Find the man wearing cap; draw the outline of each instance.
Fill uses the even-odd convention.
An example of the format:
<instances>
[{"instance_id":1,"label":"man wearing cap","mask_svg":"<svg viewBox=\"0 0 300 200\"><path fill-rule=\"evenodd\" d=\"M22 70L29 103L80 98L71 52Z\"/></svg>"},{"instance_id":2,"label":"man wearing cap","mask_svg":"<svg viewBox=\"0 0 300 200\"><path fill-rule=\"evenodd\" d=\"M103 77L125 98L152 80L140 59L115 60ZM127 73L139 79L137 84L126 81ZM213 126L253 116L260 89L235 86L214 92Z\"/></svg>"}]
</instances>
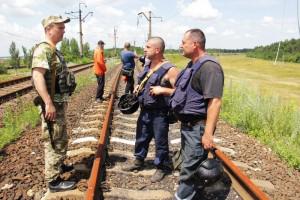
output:
<instances>
[{"instance_id":1,"label":"man wearing cap","mask_svg":"<svg viewBox=\"0 0 300 200\"><path fill-rule=\"evenodd\" d=\"M101 40L97 42L99 43L94 51L94 72L96 76L98 85L96 95L96 101L100 103L104 100L103 96L104 92L105 80L105 76L106 68L104 54L104 47L105 43Z\"/></svg>"},{"instance_id":2,"label":"man wearing cap","mask_svg":"<svg viewBox=\"0 0 300 200\"><path fill-rule=\"evenodd\" d=\"M72 170L72 166L63 165L63 161L66 155L68 140L66 126L65 113L67 105L67 100L70 93L67 91L58 90L57 87L60 86L57 82L58 74L62 73L62 69L66 69L66 64L62 55L56 48L56 44L62 40L65 32L65 23L69 23L70 19L59 16L49 16L42 20L42 24L45 32L45 41L42 42L36 45L33 53L32 64L32 76L33 84L41 100L38 104L41 111L42 127L42 139L44 143L45 153L45 179L48 185L50 192L54 192L72 189L75 188L75 182L71 181L65 181L60 178L60 174L65 171Z\"/></svg>"}]
</instances>

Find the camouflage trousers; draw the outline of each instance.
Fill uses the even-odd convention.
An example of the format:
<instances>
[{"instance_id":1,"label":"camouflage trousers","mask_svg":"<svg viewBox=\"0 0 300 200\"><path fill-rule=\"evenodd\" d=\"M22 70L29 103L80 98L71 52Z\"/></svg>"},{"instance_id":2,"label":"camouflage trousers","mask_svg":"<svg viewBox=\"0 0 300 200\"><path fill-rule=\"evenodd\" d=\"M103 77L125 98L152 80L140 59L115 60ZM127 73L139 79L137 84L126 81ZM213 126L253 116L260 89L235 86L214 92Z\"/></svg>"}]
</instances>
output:
<instances>
[{"instance_id":1,"label":"camouflage trousers","mask_svg":"<svg viewBox=\"0 0 300 200\"><path fill-rule=\"evenodd\" d=\"M44 144L45 154L45 178L46 182L50 182L58 177L61 171L61 166L66 156L68 141L65 112L67 107L67 103L59 104L55 103L56 113L56 120L51 123L52 129L52 145L48 127L43 115L41 113L42 125L42 139Z\"/></svg>"}]
</instances>

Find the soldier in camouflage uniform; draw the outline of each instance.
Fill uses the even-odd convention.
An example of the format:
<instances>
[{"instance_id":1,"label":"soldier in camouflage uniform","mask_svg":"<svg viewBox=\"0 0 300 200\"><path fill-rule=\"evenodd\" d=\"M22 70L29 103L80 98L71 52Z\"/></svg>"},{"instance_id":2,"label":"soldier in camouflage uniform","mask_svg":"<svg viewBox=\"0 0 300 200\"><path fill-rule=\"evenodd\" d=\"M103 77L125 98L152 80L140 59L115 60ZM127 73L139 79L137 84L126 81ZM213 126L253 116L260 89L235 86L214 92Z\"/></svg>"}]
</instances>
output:
<instances>
[{"instance_id":1,"label":"soldier in camouflage uniform","mask_svg":"<svg viewBox=\"0 0 300 200\"><path fill-rule=\"evenodd\" d=\"M67 190L75 188L75 181L64 181L60 178L60 174L65 170L71 170L73 167L64 165L63 161L66 155L68 140L65 113L67 106L67 99L70 94L57 90L58 86L56 85L57 76L67 66L62 55L56 48L56 44L62 40L64 34L65 24L71 20L68 18L63 18L60 16L50 16L41 21L45 31L45 41L37 45L33 52L32 65L32 77L34 86L40 98L42 103L40 104L42 124L42 137L45 149L45 179L51 192Z\"/></svg>"}]
</instances>

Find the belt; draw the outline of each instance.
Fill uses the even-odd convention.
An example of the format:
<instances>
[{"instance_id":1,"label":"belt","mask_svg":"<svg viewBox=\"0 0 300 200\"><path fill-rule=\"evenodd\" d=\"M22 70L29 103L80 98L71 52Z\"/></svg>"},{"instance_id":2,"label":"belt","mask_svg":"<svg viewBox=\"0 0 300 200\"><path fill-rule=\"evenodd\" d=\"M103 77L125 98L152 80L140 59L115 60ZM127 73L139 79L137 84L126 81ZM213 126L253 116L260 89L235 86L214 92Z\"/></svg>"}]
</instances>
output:
<instances>
[{"instance_id":1,"label":"belt","mask_svg":"<svg viewBox=\"0 0 300 200\"><path fill-rule=\"evenodd\" d=\"M196 125L201 123L205 124L206 123L206 119L196 119L198 120L185 121L181 121L182 125L190 127L192 127Z\"/></svg>"}]
</instances>

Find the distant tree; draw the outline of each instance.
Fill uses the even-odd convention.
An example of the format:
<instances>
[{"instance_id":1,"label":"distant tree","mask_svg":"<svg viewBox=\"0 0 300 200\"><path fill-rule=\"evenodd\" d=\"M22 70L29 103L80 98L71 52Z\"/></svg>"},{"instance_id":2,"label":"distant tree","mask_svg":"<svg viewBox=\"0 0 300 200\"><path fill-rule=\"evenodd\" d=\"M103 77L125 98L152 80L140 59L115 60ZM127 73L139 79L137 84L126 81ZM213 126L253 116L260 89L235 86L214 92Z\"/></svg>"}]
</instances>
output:
<instances>
[{"instance_id":1,"label":"distant tree","mask_svg":"<svg viewBox=\"0 0 300 200\"><path fill-rule=\"evenodd\" d=\"M83 46L83 56L88 58L89 57L91 56L90 47L89 43L85 43Z\"/></svg>"},{"instance_id":2,"label":"distant tree","mask_svg":"<svg viewBox=\"0 0 300 200\"><path fill-rule=\"evenodd\" d=\"M24 65L28 67L29 68L30 67L29 62L30 64L31 54L31 50L30 49L27 51L26 47L22 46L23 56L23 61Z\"/></svg>"},{"instance_id":3,"label":"distant tree","mask_svg":"<svg viewBox=\"0 0 300 200\"><path fill-rule=\"evenodd\" d=\"M16 47L16 46L15 42L12 42L9 49L10 55L11 55L10 64L15 70L19 68L20 66L20 62L19 51Z\"/></svg>"},{"instance_id":4,"label":"distant tree","mask_svg":"<svg viewBox=\"0 0 300 200\"><path fill-rule=\"evenodd\" d=\"M70 42L70 51L72 59L73 60L79 58L80 58L80 53L78 44L76 40L77 39L72 38Z\"/></svg>"},{"instance_id":5,"label":"distant tree","mask_svg":"<svg viewBox=\"0 0 300 200\"><path fill-rule=\"evenodd\" d=\"M280 47L278 56L278 60L289 62L293 62L300 63L300 59L299 55L300 49L300 39L293 39L289 40L286 40L281 42L281 46ZM270 60L274 60L276 56L278 47L279 46L279 42L278 42L265 46L259 46L254 48L254 49L247 53L247 56L252 57L265 59Z\"/></svg>"},{"instance_id":6,"label":"distant tree","mask_svg":"<svg viewBox=\"0 0 300 200\"><path fill-rule=\"evenodd\" d=\"M31 68L32 63L32 59L34 47L32 47L32 48L28 50L28 57L29 55L28 63L27 67L30 68Z\"/></svg>"},{"instance_id":7,"label":"distant tree","mask_svg":"<svg viewBox=\"0 0 300 200\"><path fill-rule=\"evenodd\" d=\"M63 54L65 59L67 62L71 61L72 57L70 51L70 44L69 39L65 38L62 40L62 42L60 48L60 50Z\"/></svg>"},{"instance_id":8,"label":"distant tree","mask_svg":"<svg viewBox=\"0 0 300 200\"><path fill-rule=\"evenodd\" d=\"M6 74L7 73L7 69L2 62L1 64L0 62L0 74Z\"/></svg>"}]
</instances>

